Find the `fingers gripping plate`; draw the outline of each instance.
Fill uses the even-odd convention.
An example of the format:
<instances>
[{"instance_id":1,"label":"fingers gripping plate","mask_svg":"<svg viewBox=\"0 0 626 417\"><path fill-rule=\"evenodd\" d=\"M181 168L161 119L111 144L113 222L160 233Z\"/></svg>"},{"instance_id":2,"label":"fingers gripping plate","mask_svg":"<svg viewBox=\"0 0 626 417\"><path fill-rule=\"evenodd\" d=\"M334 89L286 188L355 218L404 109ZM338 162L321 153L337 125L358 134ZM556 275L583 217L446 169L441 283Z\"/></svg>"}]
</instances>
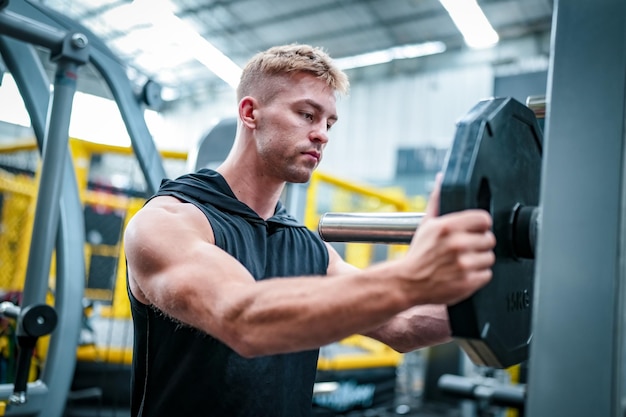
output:
<instances>
[{"instance_id":1,"label":"fingers gripping plate","mask_svg":"<svg viewBox=\"0 0 626 417\"><path fill-rule=\"evenodd\" d=\"M532 336L531 322L534 273L534 259L530 256L521 256L515 245L520 228L516 221L521 208L536 210L539 204L539 193L542 152L542 135L534 114L530 109L512 98L497 98L479 102L458 124L453 143L446 159L441 190L440 214L471 208L481 208L490 212L493 218L493 231L498 241L495 250L496 258L491 282L468 299L448 308L453 336L475 364L503 368L522 362L527 358ZM530 236L534 236L534 223L530 222L526 228Z\"/></svg>"}]
</instances>

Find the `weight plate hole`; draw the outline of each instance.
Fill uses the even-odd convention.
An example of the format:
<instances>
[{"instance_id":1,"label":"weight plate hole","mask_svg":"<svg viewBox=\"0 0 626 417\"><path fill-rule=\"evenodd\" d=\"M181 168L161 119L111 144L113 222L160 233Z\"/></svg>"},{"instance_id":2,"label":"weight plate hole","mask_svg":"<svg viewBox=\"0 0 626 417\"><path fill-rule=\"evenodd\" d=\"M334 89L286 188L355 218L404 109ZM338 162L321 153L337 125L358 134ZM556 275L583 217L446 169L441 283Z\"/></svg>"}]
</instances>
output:
<instances>
[{"instance_id":1,"label":"weight plate hole","mask_svg":"<svg viewBox=\"0 0 626 417\"><path fill-rule=\"evenodd\" d=\"M487 179L483 177L480 184L478 191L477 198L477 207L485 210L490 213L492 212L491 208L492 204L492 196L489 183Z\"/></svg>"}]
</instances>

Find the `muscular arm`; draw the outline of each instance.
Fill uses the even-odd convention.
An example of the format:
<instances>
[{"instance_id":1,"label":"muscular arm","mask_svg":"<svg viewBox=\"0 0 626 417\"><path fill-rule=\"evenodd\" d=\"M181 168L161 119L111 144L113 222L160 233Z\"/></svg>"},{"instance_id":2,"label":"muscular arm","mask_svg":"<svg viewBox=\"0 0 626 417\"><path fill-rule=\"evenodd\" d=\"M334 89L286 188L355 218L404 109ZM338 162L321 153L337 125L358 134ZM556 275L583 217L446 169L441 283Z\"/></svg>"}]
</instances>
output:
<instances>
[{"instance_id":1,"label":"muscular arm","mask_svg":"<svg viewBox=\"0 0 626 417\"><path fill-rule=\"evenodd\" d=\"M296 351L322 346L352 334L369 332L382 325L391 317L415 305L447 302L462 299L490 280L490 272L485 270L493 261L488 255L466 264L457 261L462 248L489 253L493 245L493 236L486 234L490 226L489 217L484 213L469 214L469 224L463 216L453 217L439 225L433 219L431 228L422 226L425 243L413 248L411 256L356 271L339 271L332 280L319 277L296 277L288 279L269 279L256 282L246 269L232 257L214 245L212 230L204 215L193 205L182 203L172 197L159 197L152 200L133 218L125 232L125 247L129 271L129 285L134 296L146 304L151 304L170 316L216 337L244 356L253 356ZM453 232L460 228L463 232Z\"/></svg>"},{"instance_id":2,"label":"muscular arm","mask_svg":"<svg viewBox=\"0 0 626 417\"><path fill-rule=\"evenodd\" d=\"M399 313L379 326L362 334L380 341L400 352L406 352L428 346L444 343L451 340L449 324L446 305L427 304L415 306ZM328 244L330 257L329 270L329 275L339 274L357 270L357 268L344 261L332 247Z\"/></svg>"}]
</instances>

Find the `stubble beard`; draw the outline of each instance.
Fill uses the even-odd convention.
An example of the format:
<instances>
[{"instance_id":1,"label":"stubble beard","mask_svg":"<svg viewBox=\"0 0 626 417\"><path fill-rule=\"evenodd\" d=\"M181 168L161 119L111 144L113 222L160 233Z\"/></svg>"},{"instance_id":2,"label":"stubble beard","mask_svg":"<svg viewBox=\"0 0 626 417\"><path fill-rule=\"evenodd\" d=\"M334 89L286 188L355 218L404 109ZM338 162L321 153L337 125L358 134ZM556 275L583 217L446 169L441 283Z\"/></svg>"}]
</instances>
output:
<instances>
[{"instance_id":1,"label":"stubble beard","mask_svg":"<svg viewBox=\"0 0 626 417\"><path fill-rule=\"evenodd\" d=\"M303 155L296 151L296 153L291 155L277 154L271 146L264 149L260 149L260 155L266 168L266 172L270 173L275 178L285 182L294 183L305 183L309 181L313 172L319 164L317 163L314 164L303 162Z\"/></svg>"},{"instance_id":2,"label":"stubble beard","mask_svg":"<svg viewBox=\"0 0 626 417\"><path fill-rule=\"evenodd\" d=\"M309 181L316 166L309 167L304 164L297 162L297 158L292 159L286 158L281 161L270 162L272 165L271 169L275 170L276 172L283 181L291 183L305 183Z\"/></svg>"}]
</instances>

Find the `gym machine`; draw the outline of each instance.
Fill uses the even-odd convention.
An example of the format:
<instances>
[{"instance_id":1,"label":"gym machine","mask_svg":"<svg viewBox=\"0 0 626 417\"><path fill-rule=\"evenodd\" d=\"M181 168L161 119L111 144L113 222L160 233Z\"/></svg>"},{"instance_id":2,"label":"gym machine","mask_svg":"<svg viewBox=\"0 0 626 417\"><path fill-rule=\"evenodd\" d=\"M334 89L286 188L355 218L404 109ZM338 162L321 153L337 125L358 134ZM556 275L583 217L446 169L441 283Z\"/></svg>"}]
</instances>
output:
<instances>
[{"instance_id":1,"label":"gym machine","mask_svg":"<svg viewBox=\"0 0 626 417\"><path fill-rule=\"evenodd\" d=\"M545 127L545 144L541 140L531 110L517 104L511 117L499 117L506 100L494 99L479 103L460 124L444 172L440 213L466 208L484 208L492 213L498 244L495 250L497 258L492 282L467 300L449 308L453 336L475 364L501 368L528 360L528 384L521 390L503 393L478 381L443 377L439 384L465 398L503 402L521 409L529 416L624 416L626 406L625 315L624 222L626 75L626 3L619 0L555 1ZM403 226L398 219L364 218L340 213L321 218L320 234L330 240L379 239L388 243L409 240L408 228L418 226L422 217L415 213ZM390 224L403 230L393 241L385 231ZM510 142L509 155L500 151L496 142ZM492 159L484 159L485 154L496 151Z\"/></svg>"},{"instance_id":2,"label":"gym machine","mask_svg":"<svg viewBox=\"0 0 626 417\"><path fill-rule=\"evenodd\" d=\"M513 98L493 98L479 103L458 123L456 133L444 167L439 212L444 214L469 208L481 208L490 212L493 218L493 231L497 239L496 258L491 282L469 298L448 308L453 337L476 365L505 368L527 360L531 334L531 302L533 294L534 252L539 214L539 190L542 154L542 135L533 111ZM319 234L325 241L368 241L372 243L409 243L416 228L422 220L421 214L401 213L367 215L362 213L357 215L334 213L326 213L319 222Z\"/></svg>"},{"instance_id":3,"label":"gym machine","mask_svg":"<svg viewBox=\"0 0 626 417\"><path fill-rule=\"evenodd\" d=\"M458 123L455 136L444 166L439 209L442 215L467 208L481 208L490 212L493 218L492 228L497 240L496 261L492 269L493 277L489 284L462 302L448 307L452 336L475 365L503 369L528 359L529 346L532 338L531 325L535 247L539 221L539 190L543 141L539 124L532 110L512 98L493 98L479 102ZM421 213L331 213L321 216L318 228L320 238L331 242L410 243L425 216ZM476 400L482 410L494 406L524 408L525 389L524 385L506 386L491 378L473 378L443 374L436 383L440 391L452 397Z\"/></svg>"},{"instance_id":4,"label":"gym machine","mask_svg":"<svg viewBox=\"0 0 626 417\"><path fill-rule=\"evenodd\" d=\"M156 190L165 173L161 160L144 120L142 105L155 102L152 94L144 93L140 100L135 96L123 66L100 40L88 30L70 19L41 5L22 0L1 0L0 5L0 55L7 69L14 77L29 114L42 157L42 165L34 224L22 302L20 306L3 304L0 308L1 315L16 320L20 362L15 384L0 384L0 413L4 415L29 416L44 415L54 417L63 415L74 371L82 314L82 300L84 291L85 269L83 249L85 232L81 219L83 214L67 144L70 116L79 68L90 63L102 76L118 104L150 193ZM29 357L37 337L52 332L45 364L40 379L27 384ZM50 82L34 46L42 47L50 52L50 60L56 64L53 97L50 101ZM54 309L46 305L51 256L55 247L57 268ZM151 85L143 91L155 91Z\"/></svg>"},{"instance_id":5,"label":"gym machine","mask_svg":"<svg viewBox=\"0 0 626 417\"><path fill-rule=\"evenodd\" d=\"M52 252L57 238L58 273L57 290L58 298L53 314L73 327L59 327L52 337L47 359L50 365L45 367L40 380L25 385L30 365L30 359L22 359L31 352L37 339L24 340L18 343L19 357L14 385L6 384L0 389L0 398L6 398L4 415L37 415L45 407L62 411L65 405L54 398L65 398L71 382L71 373L62 372L60 367L55 373L53 367L73 361L68 356L74 354L76 344L70 341L78 339L79 322L72 324L80 310L80 304L72 305L73 300L63 298L66 290L78 292L72 296L79 303L82 296L80 285L70 283L71 277L84 276L82 261L81 245L76 245L82 225L68 223L67 212L74 209L74 214L81 213L77 193L67 194L65 200L61 201L61 188L69 189L68 184L63 178L66 170L67 141L72 101L76 88L76 74L79 66L86 63L88 51L86 38L80 33L68 34L24 20L8 9L8 2L4 0L0 14L0 50L7 67L14 75L17 83L29 85L28 91L22 91L42 154L41 185L39 189L25 284L21 306L4 306L2 315L15 318L17 329L23 327L23 318L15 309L25 310L31 307L45 305ZM49 85L38 71L40 66L23 64L34 59L34 50L19 50L22 42L27 42L53 50L57 66L53 98L48 122ZM12 39L6 38L9 33Z\"/></svg>"}]
</instances>

